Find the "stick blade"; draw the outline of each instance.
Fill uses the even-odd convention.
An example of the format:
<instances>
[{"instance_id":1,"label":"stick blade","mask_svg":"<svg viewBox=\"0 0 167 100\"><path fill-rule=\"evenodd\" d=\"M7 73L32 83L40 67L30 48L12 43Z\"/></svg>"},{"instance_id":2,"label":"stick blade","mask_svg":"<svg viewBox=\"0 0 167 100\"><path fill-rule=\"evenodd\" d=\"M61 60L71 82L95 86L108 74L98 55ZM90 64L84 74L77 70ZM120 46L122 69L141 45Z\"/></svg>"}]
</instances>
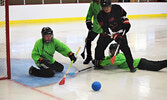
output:
<instances>
[{"instance_id":1,"label":"stick blade","mask_svg":"<svg viewBox=\"0 0 167 100\"><path fill-rule=\"evenodd\" d=\"M65 78L63 78L59 83L59 85L64 85L65 83Z\"/></svg>"},{"instance_id":2,"label":"stick blade","mask_svg":"<svg viewBox=\"0 0 167 100\"><path fill-rule=\"evenodd\" d=\"M76 74L73 72L71 73L66 74L69 75L74 76Z\"/></svg>"},{"instance_id":3,"label":"stick blade","mask_svg":"<svg viewBox=\"0 0 167 100\"><path fill-rule=\"evenodd\" d=\"M115 62L115 57L114 55L111 59L111 63L114 64Z\"/></svg>"}]
</instances>

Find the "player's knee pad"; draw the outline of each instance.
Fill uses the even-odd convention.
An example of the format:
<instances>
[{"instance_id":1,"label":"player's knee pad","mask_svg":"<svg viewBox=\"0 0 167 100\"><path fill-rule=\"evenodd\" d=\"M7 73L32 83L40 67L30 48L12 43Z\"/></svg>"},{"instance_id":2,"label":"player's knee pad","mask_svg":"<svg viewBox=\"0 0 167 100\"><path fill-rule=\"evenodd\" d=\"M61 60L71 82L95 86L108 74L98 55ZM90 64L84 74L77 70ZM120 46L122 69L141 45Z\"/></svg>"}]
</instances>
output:
<instances>
[{"instance_id":1,"label":"player's knee pad","mask_svg":"<svg viewBox=\"0 0 167 100\"><path fill-rule=\"evenodd\" d=\"M45 77L53 77L55 73L55 71L54 70L50 70L46 75Z\"/></svg>"},{"instance_id":2,"label":"player's knee pad","mask_svg":"<svg viewBox=\"0 0 167 100\"><path fill-rule=\"evenodd\" d=\"M60 63L56 61L52 64L51 63L51 68L57 72L62 72L64 68L64 66Z\"/></svg>"},{"instance_id":3,"label":"player's knee pad","mask_svg":"<svg viewBox=\"0 0 167 100\"><path fill-rule=\"evenodd\" d=\"M62 72L64 68L64 66L62 65L59 66L58 65L56 71L58 72Z\"/></svg>"}]
</instances>

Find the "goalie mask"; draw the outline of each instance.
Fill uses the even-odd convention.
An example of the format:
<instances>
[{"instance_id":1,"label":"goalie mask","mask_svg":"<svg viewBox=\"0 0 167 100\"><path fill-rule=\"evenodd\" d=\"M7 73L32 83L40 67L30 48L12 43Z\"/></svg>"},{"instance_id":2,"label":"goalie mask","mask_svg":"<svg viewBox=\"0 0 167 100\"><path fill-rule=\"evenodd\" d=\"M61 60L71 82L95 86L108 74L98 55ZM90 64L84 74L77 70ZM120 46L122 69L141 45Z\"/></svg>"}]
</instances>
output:
<instances>
[{"instance_id":1,"label":"goalie mask","mask_svg":"<svg viewBox=\"0 0 167 100\"><path fill-rule=\"evenodd\" d=\"M52 42L53 38L53 30L49 27L43 27L41 32L43 41L46 43L48 43Z\"/></svg>"},{"instance_id":2,"label":"goalie mask","mask_svg":"<svg viewBox=\"0 0 167 100\"><path fill-rule=\"evenodd\" d=\"M110 55L112 55L113 56L115 52L118 45L117 43L114 43L109 46L109 51ZM118 52L119 54L119 51Z\"/></svg>"}]
</instances>

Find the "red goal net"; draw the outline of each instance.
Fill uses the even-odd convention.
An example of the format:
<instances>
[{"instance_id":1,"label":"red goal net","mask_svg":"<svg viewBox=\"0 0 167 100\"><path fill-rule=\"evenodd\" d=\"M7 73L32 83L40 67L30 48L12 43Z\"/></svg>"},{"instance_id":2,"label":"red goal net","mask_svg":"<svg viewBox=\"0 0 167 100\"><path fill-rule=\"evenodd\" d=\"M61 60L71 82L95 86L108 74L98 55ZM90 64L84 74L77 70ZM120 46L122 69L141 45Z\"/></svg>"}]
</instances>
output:
<instances>
[{"instance_id":1,"label":"red goal net","mask_svg":"<svg viewBox=\"0 0 167 100\"><path fill-rule=\"evenodd\" d=\"M11 76L10 71L10 47L9 32L9 5L8 0L0 0L0 79L10 79Z\"/></svg>"}]
</instances>

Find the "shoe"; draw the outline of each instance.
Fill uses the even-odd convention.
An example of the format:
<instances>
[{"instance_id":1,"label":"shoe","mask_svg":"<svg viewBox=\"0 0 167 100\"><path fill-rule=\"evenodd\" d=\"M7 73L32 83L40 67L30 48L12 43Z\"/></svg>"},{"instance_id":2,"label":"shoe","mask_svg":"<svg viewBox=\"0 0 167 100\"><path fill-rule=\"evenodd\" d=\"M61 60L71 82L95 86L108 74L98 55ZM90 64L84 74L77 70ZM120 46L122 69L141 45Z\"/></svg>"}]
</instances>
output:
<instances>
[{"instance_id":1,"label":"shoe","mask_svg":"<svg viewBox=\"0 0 167 100\"><path fill-rule=\"evenodd\" d=\"M84 64L88 64L92 59L92 57L91 56L87 56L86 60L82 63Z\"/></svg>"},{"instance_id":2,"label":"shoe","mask_svg":"<svg viewBox=\"0 0 167 100\"><path fill-rule=\"evenodd\" d=\"M104 67L100 66L94 66L94 69L98 70L99 69L104 69Z\"/></svg>"},{"instance_id":3,"label":"shoe","mask_svg":"<svg viewBox=\"0 0 167 100\"><path fill-rule=\"evenodd\" d=\"M136 73L136 68L132 67L134 68L130 68L130 72L134 73L135 71Z\"/></svg>"},{"instance_id":4,"label":"shoe","mask_svg":"<svg viewBox=\"0 0 167 100\"><path fill-rule=\"evenodd\" d=\"M92 63L96 66L94 66L94 69L103 69L105 68L100 65L100 60L98 60L94 59L93 61L92 59Z\"/></svg>"},{"instance_id":5,"label":"shoe","mask_svg":"<svg viewBox=\"0 0 167 100\"><path fill-rule=\"evenodd\" d=\"M29 75L33 75L33 72L32 72L35 67L31 66L29 69Z\"/></svg>"}]
</instances>

